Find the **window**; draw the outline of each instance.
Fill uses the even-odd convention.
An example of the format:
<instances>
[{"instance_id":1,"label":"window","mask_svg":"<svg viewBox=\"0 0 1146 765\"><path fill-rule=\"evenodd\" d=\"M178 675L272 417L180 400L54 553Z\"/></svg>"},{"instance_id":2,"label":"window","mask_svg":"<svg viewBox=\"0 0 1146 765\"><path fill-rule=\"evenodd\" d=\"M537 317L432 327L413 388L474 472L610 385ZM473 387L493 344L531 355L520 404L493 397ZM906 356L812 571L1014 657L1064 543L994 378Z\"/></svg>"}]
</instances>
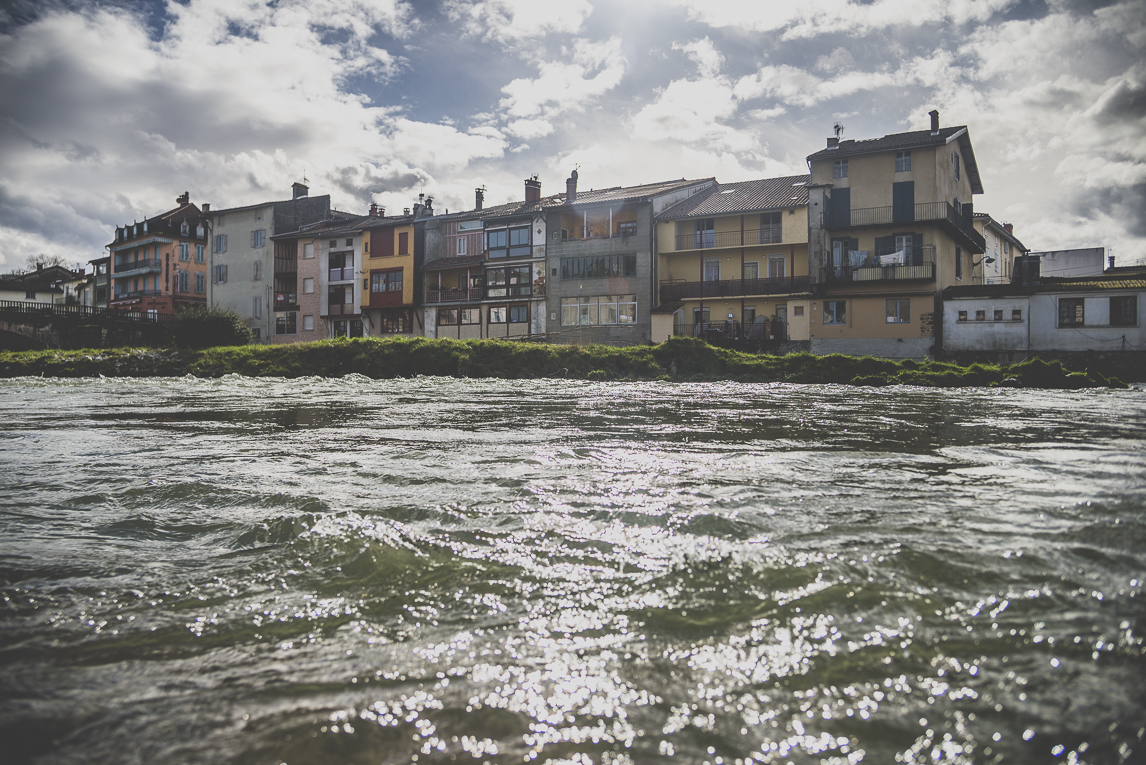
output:
<instances>
[{"instance_id":1,"label":"window","mask_svg":"<svg viewBox=\"0 0 1146 765\"><path fill-rule=\"evenodd\" d=\"M200 264L205 263L205 245L201 244L195 244L195 262Z\"/></svg>"},{"instance_id":2,"label":"window","mask_svg":"<svg viewBox=\"0 0 1146 765\"><path fill-rule=\"evenodd\" d=\"M704 264L703 281L719 281L720 277L720 261L718 257L714 259L707 259Z\"/></svg>"},{"instance_id":3,"label":"window","mask_svg":"<svg viewBox=\"0 0 1146 765\"><path fill-rule=\"evenodd\" d=\"M217 235L215 238L215 252L222 253L227 251L227 235Z\"/></svg>"},{"instance_id":4,"label":"window","mask_svg":"<svg viewBox=\"0 0 1146 765\"><path fill-rule=\"evenodd\" d=\"M306 259L310 259L314 258L314 243L309 243L304 245L303 250L303 257Z\"/></svg>"},{"instance_id":5,"label":"window","mask_svg":"<svg viewBox=\"0 0 1146 765\"><path fill-rule=\"evenodd\" d=\"M804 306L794 306L793 311L793 316L804 316Z\"/></svg>"},{"instance_id":6,"label":"window","mask_svg":"<svg viewBox=\"0 0 1146 765\"><path fill-rule=\"evenodd\" d=\"M195 272L194 277L195 293L200 294L205 294L206 290L206 274L202 272Z\"/></svg>"},{"instance_id":7,"label":"window","mask_svg":"<svg viewBox=\"0 0 1146 765\"><path fill-rule=\"evenodd\" d=\"M612 295L563 298L561 320L562 326L612 324L632 324L636 322L637 309L636 294Z\"/></svg>"},{"instance_id":8,"label":"window","mask_svg":"<svg viewBox=\"0 0 1146 765\"><path fill-rule=\"evenodd\" d=\"M527 296L532 295L531 266L525 265L491 269L487 269L485 273L487 297L492 298L514 296Z\"/></svg>"},{"instance_id":9,"label":"window","mask_svg":"<svg viewBox=\"0 0 1146 765\"><path fill-rule=\"evenodd\" d=\"M985 321L986 317L986 310L976 310L975 315L975 321Z\"/></svg>"},{"instance_id":10,"label":"window","mask_svg":"<svg viewBox=\"0 0 1146 765\"><path fill-rule=\"evenodd\" d=\"M531 230L529 226L500 229L487 231L486 235L488 258L512 257L527 257L532 254L531 243Z\"/></svg>"},{"instance_id":11,"label":"window","mask_svg":"<svg viewBox=\"0 0 1146 765\"><path fill-rule=\"evenodd\" d=\"M963 277L963 260L960 246L955 248L955 277L961 281Z\"/></svg>"},{"instance_id":12,"label":"window","mask_svg":"<svg viewBox=\"0 0 1146 765\"><path fill-rule=\"evenodd\" d=\"M314 315L303 315L303 329L307 331L313 331L314 327Z\"/></svg>"},{"instance_id":13,"label":"window","mask_svg":"<svg viewBox=\"0 0 1146 765\"><path fill-rule=\"evenodd\" d=\"M261 229L251 231L251 248L259 248L265 246L265 230Z\"/></svg>"},{"instance_id":14,"label":"window","mask_svg":"<svg viewBox=\"0 0 1146 765\"><path fill-rule=\"evenodd\" d=\"M1138 322L1137 295L1119 296L1110 298L1110 326L1136 326Z\"/></svg>"},{"instance_id":15,"label":"window","mask_svg":"<svg viewBox=\"0 0 1146 765\"><path fill-rule=\"evenodd\" d=\"M381 272L375 272L371 274L370 289L372 293L395 292L401 292L403 289L403 271L399 269Z\"/></svg>"},{"instance_id":16,"label":"window","mask_svg":"<svg viewBox=\"0 0 1146 765\"><path fill-rule=\"evenodd\" d=\"M255 327L251 328L252 334L252 342L261 342L261 328Z\"/></svg>"},{"instance_id":17,"label":"window","mask_svg":"<svg viewBox=\"0 0 1146 765\"><path fill-rule=\"evenodd\" d=\"M353 305L353 288L343 285L338 286L332 286L328 288L328 305L332 308L337 305Z\"/></svg>"},{"instance_id":18,"label":"window","mask_svg":"<svg viewBox=\"0 0 1146 765\"><path fill-rule=\"evenodd\" d=\"M439 308L437 318L437 326L444 326L455 325L459 323L458 317L459 311L454 308Z\"/></svg>"},{"instance_id":19,"label":"window","mask_svg":"<svg viewBox=\"0 0 1146 765\"><path fill-rule=\"evenodd\" d=\"M275 317L275 335L292 335L296 334L297 328L296 324L297 320L297 312L276 312Z\"/></svg>"},{"instance_id":20,"label":"window","mask_svg":"<svg viewBox=\"0 0 1146 765\"><path fill-rule=\"evenodd\" d=\"M1012 309L1012 321L1022 321L1022 309Z\"/></svg>"},{"instance_id":21,"label":"window","mask_svg":"<svg viewBox=\"0 0 1146 765\"><path fill-rule=\"evenodd\" d=\"M217 265L214 269L214 277L213 282L217 284L227 283L227 265Z\"/></svg>"},{"instance_id":22,"label":"window","mask_svg":"<svg viewBox=\"0 0 1146 765\"><path fill-rule=\"evenodd\" d=\"M398 255L409 255L409 236L408 232L400 232L398 235Z\"/></svg>"},{"instance_id":23,"label":"window","mask_svg":"<svg viewBox=\"0 0 1146 765\"><path fill-rule=\"evenodd\" d=\"M178 272L178 279L177 288L179 292L186 293L190 291L190 272L183 270ZM134 291L138 291L137 285Z\"/></svg>"},{"instance_id":24,"label":"window","mask_svg":"<svg viewBox=\"0 0 1146 765\"><path fill-rule=\"evenodd\" d=\"M465 256L467 253L467 237L462 237L456 238L456 256Z\"/></svg>"},{"instance_id":25,"label":"window","mask_svg":"<svg viewBox=\"0 0 1146 765\"><path fill-rule=\"evenodd\" d=\"M960 179L960 167L959 156L957 151L953 151L953 162L955 179L958 180Z\"/></svg>"},{"instance_id":26,"label":"window","mask_svg":"<svg viewBox=\"0 0 1146 765\"><path fill-rule=\"evenodd\" d=\"M365 239L363 245L364 253L368 254L370 251L370 241Z\"/></svg>"},{"instance_id":27,"label":"window","mask_svg":"<svg viewBox=\"0 0 1146 765\"><path fill-rule=\"evenodd\" d=\"M562 258L562 279L579 279L602 278L621 276L636 276L636 254L573 258Z\"/></svg>"},{"instance_id":28,"label":"window","mask_svg":"<svg viewBox=\"0 0 1146 765\"><path fill-rule=\"evenodd\" d=\"M304 277L303 282L303 290L304 294L312 294L314 291L314 278L310 277Z\"/></svg>"},{"instance_id":29,"label":"window","mask_svg":"<svg viewBox=\"0 0 1146 765\"><path fill-rule=\"evenodd\" d=\"M823 322L826 325L837 324L835 325L846 324L846 300L839 300L835 301L824 301Z\"/></svg>"},{"instance_id":30,"label":"window","mask_svg":"<svg viewBox=\"0 0 1146 765\"><path fill-rule=\"evenodd\" d=\"M26 300L35 300L37 293L33 290L26 290Z\"/></svg>"},{"instance_id":31,"label":"window","mask_svg":"<svg viewBox=\"0 0 1146 765\"><path fill-rule=\"evenodd\" d=\"M838 160L834 161L833 170L833 178L848 178L848 160L844 159L845 160Z\"/></svg>"},{"instance_id":32,"label":"window","mask_svg":"<svg viewBox=\"0 0 1146 765\"><path fill-rule=\"evenodd\" d=\"M251 314L253 318L261 318L261 311L262 305L261 296L252 296L252 305Z\"/></svg>"},{"instance_id":33,"label":"window","mask_svg":"<svg viewBox=\"0 0 1146 765\"><path fill-rule=\"evenodd\" d=\"M506 318L507 306L491 306L489 309L489 324L495 324L506 323Z\"/></svg>"},{"instance_id":34,"label":"window","mask_svg":"<svg viewBox=\"0 0 1146 765\"><path fill-rule=\"evenodd\" d=\"M1003 248L1004 253L1008 253L1009 255L1010 249L1010 244L1008 241L1004 241Z\"/></svg>"},{"instance_id":35,"label":"window","mask_svg":"<svg viewBox=\"0 0 1146 765\"><path fill-rule=\"evenodd\" d=\"M756 306L745 306L742 315L742 323L746 325L754 323L756 318Z\"/></svg>"},{"instance_id":36,"label":"window","mask_svg":"<svg viewBox=\"0 0 1146 765\"><path fill-rule=\"evenodd\" d=\"M337 281L350 280L354 278L354 256L352 252L340 252L328 254L329 278L330 281Z\"/></svg>"},{"instance_id":37,"label":"window","mask_svg":"<svg viewBox=\"0 0 1146 765\"><path fill-rule=\"evenodd\" d=\"M345 240L345 246L348 247L352 247L353 245L353 239L349 238Z\"/></svg>"},{"instance_id":38,"label":"window","mask_svg":"<svg viewBox=\"0 0 1146 765\"><path fill-rule=\"evenodd\" d=\"M188 235L190 230L189 224L185 220L181 225L180 230L182 235Z\"/></svg>"},{"instance_id":39,"label":"window","mask_svg":"<svg viewBox=\"0 0 1146 765\"><path fill-rule=\"evenodd\" d=\"M189 262L190 260L190 243L179 243L179 260ZM135 252L138 254L138 251Z\"/></svg>"},{"instance_id":40,"label":"window","mask_svg":"<svg viewBox=\"0 0 1146 765\"><path fill-rule=\"evenodd\" d=\"M510 305L508 313L508 319L510 323L528 323L529 319L529 309L528 305Z\"/></svg>"},{"instance_id":41,"label":"window","mask_svg":"<svg viewBox=\"0 0 1146 765\"><path fill-rule=\"evenodd\" d=\"M338 241L336 240L329 240L328 245L328 249L333 249L338 247Z\"/></svg>"},{"instance_id":42,"label":"window","mask_svg":"<svg viewBox=\"0 0 1146 765\"><path fill-rule=\"evenodd\" d=\"M196 229L196 238L205 238L205 230L204 226L200 224ZM146 230L146 221L144 225Z\"/></svg>"},{"instance_id":43,"label":"window","mask_svg":"<svg viewBox=\"0 0 1146 765\"><path fill-rule=\"evenodd\" d=\"M747 261L744 263L742 277L745 280L757 280L759 277L759 263L756 261Z\"/></svg>"},{"instance_id":44,"label":"window","mask_svg":"<svg viewBox=\"0 0 1146 765\"><path fill-rule=\"evenodd\" d=\"M637 231L637 221L621 221L616 224L617 228L617 233L622 236L636 235Z\"/></svg>"},{"instance_id":45,"label":"window","mask_svg":"<svg viewBox=\"0 0 1146 765\"><path fill-rule=\"evenodd\" d=\"M1082 326L1084 323L1084 300L1080 298L1059 298L1058 309L1059 317L1058 326L1063 327Z\"/></svg>"},{"instance_id":46,"label":"window","mask_svg":"<svg viewBox=\"0 0 1146 765\"><path fill-rule=\"evenodd\" d=\"M895 172L907 172L911 170L911 151L902 151L896 153L895 160Z\"/></svg>"},{"instance_id":47,"label":"window","mask_svg":"<svg viewBox=\"0 0 1146 765\"><path fill-rule=\"evenodd\" d=\"M262 280L262 265L263 265L261 261L254 261L253 266L253 280Z\"/></svg>"},{"instance_id":48,"label":"window","mask_svg":"<svg viewBox=\"0 0 1146 765\"><path fill-rule=\"evenodd\" d=\"M968 311L958 311L958 321L963 322L967 321L968 317Z\"/></svg>"},{"instance_id":49,"label":"window","mask_svg":"<svg viewBox=\"0 0 1146 765\"><path fill-rule=\"evenodd\" d=\"M782 255L778 257L770 257L768 261L768 278L772 279L785 278L785 259Z\"/></svg>"},{"instance_id":50,"label":"window","mask_svg":"<svg viewBox=\"0 0 1146 765\"><path fill-rule=\"evenodd\" d=\"M993 313L995 321L1002 321L1003 319L1004 313L1002 309L995 309Z\"/></svg>"},{"instance_id":51,"label":"window","mask_svg":"<svg viewBox=\"0 0 1146 765\"><path fill-rule=\"evenodd\" d=\"M910 323L910 299L886 299L886 323Z\"/></svg>"}]
</instances>

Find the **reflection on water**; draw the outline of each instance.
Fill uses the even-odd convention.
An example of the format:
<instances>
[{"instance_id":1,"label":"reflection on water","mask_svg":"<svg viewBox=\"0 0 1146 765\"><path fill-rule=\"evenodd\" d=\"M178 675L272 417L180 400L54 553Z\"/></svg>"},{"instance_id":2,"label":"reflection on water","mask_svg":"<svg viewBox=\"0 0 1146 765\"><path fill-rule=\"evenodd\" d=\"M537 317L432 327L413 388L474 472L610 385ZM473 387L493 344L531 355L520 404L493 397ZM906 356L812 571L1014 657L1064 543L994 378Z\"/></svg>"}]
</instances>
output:
<instances>
[{"instance_id":1,"label":"reflection on water","mask_svg":"<svg viewBox=\"0 0 1146 765\"><path fill-rule=\"evenodd\" d=\"M220 380L0 381L0 497L0 734L16 762L345 762L636 763L1139 762L1146 756L1142 583L1146 570L1146 401L1142 392L946 391L774 385L322 379L271 381L231 377Z\"/></svg>"}]
</instances>

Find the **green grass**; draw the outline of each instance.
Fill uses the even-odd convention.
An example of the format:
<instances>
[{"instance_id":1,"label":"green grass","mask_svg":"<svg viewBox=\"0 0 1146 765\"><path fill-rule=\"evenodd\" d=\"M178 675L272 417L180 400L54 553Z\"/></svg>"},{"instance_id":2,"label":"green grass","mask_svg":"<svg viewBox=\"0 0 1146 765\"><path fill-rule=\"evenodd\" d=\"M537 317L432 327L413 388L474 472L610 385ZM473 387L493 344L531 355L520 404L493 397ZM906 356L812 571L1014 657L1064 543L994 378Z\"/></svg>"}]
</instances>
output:
<instances>
[{"instance_id":1,"label":"green grass","mask_svg":"<svg viewBox=\"0 0 1146 765\"><path fill-rule=\"evenodd\" d=\"M1119 379L1105 377L1100 371L1070 372L1057 361L1034 359L1015 365L973 364L967 368L949 363L800 353L781 356L745 353L714 347L693 338L673 338L659 345L625 347L553 345L491 340L458 340L417 338L362 339L293 344L220 347L198 350L148 350L132 349L57 351L0 352L0 377L38 376L53 377L135 377L192 375L209 379L231 373L254 377L341 376L352 373L378 379L424 375L474 378L531 379L549 377L598 380L638 380L778 382L880 386L903 384L936 387L1000 386L1070 389L1093 387L1127 387Z\"/></svg>"}]
</instances>

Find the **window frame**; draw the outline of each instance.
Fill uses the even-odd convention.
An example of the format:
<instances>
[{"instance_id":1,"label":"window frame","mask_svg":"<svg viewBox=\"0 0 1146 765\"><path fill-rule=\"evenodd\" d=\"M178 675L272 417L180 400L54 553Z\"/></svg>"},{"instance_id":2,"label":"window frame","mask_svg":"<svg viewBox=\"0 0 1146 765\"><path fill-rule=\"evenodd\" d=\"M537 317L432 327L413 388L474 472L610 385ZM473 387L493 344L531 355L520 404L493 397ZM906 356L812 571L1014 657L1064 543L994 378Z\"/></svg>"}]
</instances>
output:
<instances>
[{"instance_id":1,"label":"window frame","mask_svg":"<svg viewBox=\"0 0 1146 765\"><path fill-rule=\"evenodd\" d=\"M1110 297L1109 313L1109 326L1116 327L1132 327L1138 325L1138 295L1120 295ZM1121 316L1125 313L1129 313L1129 318L1124 321ZM1116 320L1116 302L1119 306L1118 313L1119 315ZM1122 307L1123 306L1128 306L1128 310Z\"/></svg>"},{"instance_id":2,"label":"window frame","mask_svg":"<svg viewBox=\"0 0 1146 765\"><path fill-rule=\"evenodd\" d=\"M895 155L895 172L911 172L911 151L907 151L897 151Z\"/></svg>"},{"instance_id":3,"label":"window frame","mask_svg":"<svg viewBox=\"0 0 1146 765\"><path fill-rule=\"evenodd\" d=\"M833 179L848 178L848 159L840 159L834 160L833 167Z\"/></svg>"},{"instance_id":4,"label":"window frame","mask_svg":"<svg viewBox=\"0 0 1146 765\"><path fill-rule=\"evenodd\" d=\"M823 300L822 320L824 325L829 326L838 326L847 325L848 320L847 309L847 300ZM829 311L829 305L833 308Z\"/></svg>"},{"instance_id":5,"label":"window frame","mask_svg":"<svg viewBox=\"0 0 1146 765\"><path fill-rule=\"evenodd\" d=\"M1085 298L1060 297L1057 302L1057 328L1073 328L1085 326Z\"/></svg>"},{"instance_id":6,"label":"window frame","mask_svg":"<svg viewBox=\"0 0 1146 765\"><path fill-rule=\"evenodd\" d=\"M911 323L910 312L910 298L888 298L885 302L885 323L890 324L907 324Z\"/></svg>"}]
</instances>

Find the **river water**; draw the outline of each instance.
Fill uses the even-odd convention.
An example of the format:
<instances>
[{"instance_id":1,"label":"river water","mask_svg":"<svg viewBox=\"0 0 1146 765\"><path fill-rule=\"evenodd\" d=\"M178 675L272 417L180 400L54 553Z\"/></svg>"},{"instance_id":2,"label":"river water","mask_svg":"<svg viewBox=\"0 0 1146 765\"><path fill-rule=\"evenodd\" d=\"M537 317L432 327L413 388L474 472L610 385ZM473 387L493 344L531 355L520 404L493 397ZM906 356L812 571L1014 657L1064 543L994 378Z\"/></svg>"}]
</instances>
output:
<instances>
[{"instance_id":1,"label":"river water","mask_svg":"<svg viewBox=\"0 0 1146 765\"><path fill-rule=\"evenodd\" d=\"M5 380L0 390L0 760L23 763L729 763L1146 763L1146 602L1146 391L938 390L825 386L417 379L257 380L231 376L220 380Z\"/></svg>"}]
</instances>

